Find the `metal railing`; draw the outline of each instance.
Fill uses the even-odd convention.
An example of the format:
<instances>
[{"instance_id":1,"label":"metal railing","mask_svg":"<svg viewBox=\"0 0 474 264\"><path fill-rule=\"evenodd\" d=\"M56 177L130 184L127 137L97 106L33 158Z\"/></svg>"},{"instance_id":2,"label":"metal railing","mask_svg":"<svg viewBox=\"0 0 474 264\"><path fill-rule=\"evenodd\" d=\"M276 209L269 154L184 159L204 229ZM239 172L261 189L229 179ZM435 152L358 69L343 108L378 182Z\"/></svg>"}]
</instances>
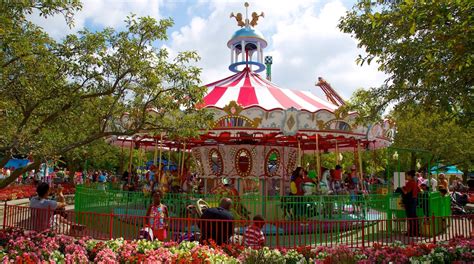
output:
<instances>
[{"instance_id":1,"label":"metal railing","mask_svg":"<svg viewBox=\"0 0 474 264\"><path fill-rule=\"evenodd\" d=\"M189 205L196 205L197 200L201 199L208 203L210 207L217 206L221 198L228 197L232 199L234 204L232 210L236 219L247 220L258 214L263 215L269 220L297 220L310 219L316 217L329 220L386 219L390 205L389 195L377 194L364 195L360 194L336 195L294 196L269 196L253 195L227 196L216 194L203 194L169 193L162 198L163 203L167 205L171 216L178 218L185 218L189 216L187 209ZM75 197L75 210L81 212L88 212L144 215L151 201L151 197L141 192L130 192L111 189L101 190L77 186Z\"/></svg>"},{"instance_id":2,"label":"metal railing","mask_svg":"<svg viewBox=\"0 0 474 264\"><path fill-rule=\"evenodd\" d=\"M398 241L406 244L418 242L434 242L451 239L460 236L471 237L474 230L474 215L464 215L466 216L426 217L410 220L416 227L416 236L407 236L407 219L401 218L368 220L364 219L346 220L266 220L262 230L265 235L265 245L272 248L292 248L305 245L317 246L322 245L326 246L343 245L350 247L367 247L375 243L382 244L389 244ZM9 205L5 203L3 228L13 227L39 231L48 229L56 233L79 237L89 237L103 240L122 237L129 240L138 238L141 229L146 226L149 219L143 216L107 213L65 211L57 212L47 209L37 209L26 207ZM235 220L231 221L217 220L202 220L194 218L169 217L166 221L166 240L179 242L183 240L199 240L204 233L211 237L236 243L245 243L245 229L253 223L249 220ZM230 232L224 231L228 226L232 227Z\"/></svg>"}]
</instances>

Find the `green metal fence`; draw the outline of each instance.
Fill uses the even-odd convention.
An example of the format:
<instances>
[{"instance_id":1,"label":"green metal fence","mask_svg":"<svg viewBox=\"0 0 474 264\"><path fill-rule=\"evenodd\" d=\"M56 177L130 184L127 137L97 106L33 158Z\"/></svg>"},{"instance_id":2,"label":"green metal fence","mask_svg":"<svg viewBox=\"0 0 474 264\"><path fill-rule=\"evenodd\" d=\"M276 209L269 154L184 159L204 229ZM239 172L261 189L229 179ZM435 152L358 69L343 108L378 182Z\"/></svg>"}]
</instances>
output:
<instances>
[{"instance_id":1,"label":"green metal fence","mask_svg":"<svg viewBox=\"0 0 474 264\"><path fill-rule=\"evenodd\" d=\"M248 220L259 214L263 216L268 220L312 220L316 219L325 220L379 220L405 217L405 209L400 205L401 197L395 194L341 195L295 196L264 196L252 194L244 194L232 198L233 204L232 212L236 220ZM151 202L151 197L142 192L133 192L110 189L91 188L90 186L77 186L75 198L75 210L85 212L110 213L141 216L145 215L146 211ZM168 208L170 217L194 217L188 207L192 205L196 205L198 200L202 199L211 207L217 207L220 201L224 196L216 194L203 194L169 193L163 197L162 201ZM418 204L418 216L450 216L450 202L449 197L442 197L437 191L421 197Z\"/></svg>"}]
</instances>

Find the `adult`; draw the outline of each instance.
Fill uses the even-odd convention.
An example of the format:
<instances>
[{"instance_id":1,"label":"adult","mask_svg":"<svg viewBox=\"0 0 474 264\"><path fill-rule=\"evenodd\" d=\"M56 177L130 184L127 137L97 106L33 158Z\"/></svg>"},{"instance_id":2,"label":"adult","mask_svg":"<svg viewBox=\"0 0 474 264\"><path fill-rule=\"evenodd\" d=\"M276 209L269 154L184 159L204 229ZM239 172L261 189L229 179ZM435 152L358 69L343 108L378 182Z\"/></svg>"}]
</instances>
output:
<instances>
[{"instance_id":1,"label":"adult","mask_svg":"<svg viewBox=\"0 0 474 264\"><path fill-rule=\"evenodd\" d=\"M30 206L32 209L32 219L35 231L42 231L46 229L50 228L51 219L56 209L63 208L66 206L65 200L63 195L60 195L60 189L58 189L57 201L48 199L50 192L50 188L49 183L43 182L37 186L37 196L31 198L30 202Z\"/></svg>"},{"instance_id":2,"label":"adult","mask_svg":"<svg viewBox=\"0 0 474 264\"><path fill-rule=\"evenodd\" d=\"M232 206L232 200L229 198L223 198L220 202L219 207L211 208L205 210L200 218L199 224L201 233L201 242L204 243L208 242L209 240L213 240L217 245L221 245L228 242L230 238L233 234L234 228L234 224L233 222L234 218L230 210Z\"/></svg>"},{"instance_id":3,"label":"adult","mask_svg":"<svg viewBox=\"0 0 474 264\"><path fill-rule=\"evenodd\" d=\"M288 215L292 215L293 218L298 219L303 216L304 216L307 211L306 206L311 197L304 197L305 193L305 189L303 186L307 183L315 183L311 179L307 177L307 172L301 167L297 167L293 172L291 177L290 188L290 197L282 202L283 207L285 211L288 210Z\"/></svg>"},{"instance_id":4,"label":"adult","mask_svg":"<svg viewBox=\"0 0 474 264\"><path fill-rule=\"evenodd\" d=\"M437 189L438 183L438 182L433 175L429 176L431 175L426 176L426 174L424 174L424 181L421 183L424 184L428 187L428 191L435 191ZM426 178L427 177L429 178ZM421 188L421 185L420 186Z\"/></svg>"},{"instance_id":5,"label":"adult","mask_svg":"<svg viewBox=\"0 0 474 264\"><path fill-rule=\"evenodd\" d=\"M444 173L440 173L438 176L439 181L438 182L438 188L440 189L444 189L448 192L449 192L448 183L448 182Z\"/></svg>"},{"instance_id":6,"label":"adult","mask_svg":"<svg viewBox=\"0 0 474 264\"><path fill-rule=\"evenodd\" d=\"M305 182L304 177L304 171L302 167L297 167L293 172L291 177L290 188L291 195L299 196L303 196L304 194L303 183Z\"/></svg>"},{"instance_id":7,"label":"adult","mask_svg":"<svg viewBox=\"0 0 474 264\"><path fill-rule=\"evenodd\" d=\"M107 180L107 176L105 171L101 173L98 178L98 182L101 183L105 183Z\"/></svg>"},{"instance_id":8,"label":"adult","mask_svg":"<svg viewBox=\"0 0 474 264\"><path fill-rule=\"evenodd\" d=\"M464 185L460 179L455 179L452 184L450 188L453 192L465 192L468 188Z\"/></svg>"},{"instance_id":9,"label":"adult","mask_svg":"<svg viewBox=\"0 0 474 264\"><path fill-rule=\"evenodd\" d=\"M406 185L402 188L403 196L403 203L405 207L406 215L408 219L407 234L410 236L418 236L418 226L417 215L416 211L418 194L420 190L418 185L415 179L415 171L411 170L406 173Z\"/></svg>"}]
</instances>

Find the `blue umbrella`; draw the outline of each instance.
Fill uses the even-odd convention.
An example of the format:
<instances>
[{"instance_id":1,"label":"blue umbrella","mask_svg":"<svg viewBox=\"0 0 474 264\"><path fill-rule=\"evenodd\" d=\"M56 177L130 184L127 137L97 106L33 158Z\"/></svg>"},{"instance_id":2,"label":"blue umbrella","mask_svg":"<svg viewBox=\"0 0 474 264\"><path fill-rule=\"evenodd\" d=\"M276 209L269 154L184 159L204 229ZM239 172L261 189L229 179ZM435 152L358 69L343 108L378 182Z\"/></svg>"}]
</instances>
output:
<instances>
[{"instance_id":1,"label":"blue umbrella","mask_svg":"<svg viewBox=\"0 0 474 264\"><path fill-rule=\"evenodd\" d=\"M461 175L464 173L458 169L457 168L456 166L443 166L437 167L439 166L435 166L431 168L431 173L435 174L438 173L453 174L457 175Z\"/></svg>"}]
</instances>

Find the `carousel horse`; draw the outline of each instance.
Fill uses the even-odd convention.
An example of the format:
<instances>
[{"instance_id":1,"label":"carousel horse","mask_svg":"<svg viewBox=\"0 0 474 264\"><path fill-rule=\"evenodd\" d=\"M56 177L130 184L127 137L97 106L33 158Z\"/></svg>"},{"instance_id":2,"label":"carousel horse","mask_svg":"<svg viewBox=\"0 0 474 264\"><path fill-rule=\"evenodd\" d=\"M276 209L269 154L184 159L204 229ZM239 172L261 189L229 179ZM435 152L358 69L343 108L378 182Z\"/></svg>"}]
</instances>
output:
<instances>
[{"instance_id":1,"label":"carousel horse","mask_svg":"<svg viewBox=\"0 0 474 264\"><path fill-rule=\"evenodd\" d=\"M329 169L325 169L320 180L319 187L321 194L328 194L330 190L329 187L329 183L328 178L330 175L330 171Z\"/></svg>"}]
</instances>

